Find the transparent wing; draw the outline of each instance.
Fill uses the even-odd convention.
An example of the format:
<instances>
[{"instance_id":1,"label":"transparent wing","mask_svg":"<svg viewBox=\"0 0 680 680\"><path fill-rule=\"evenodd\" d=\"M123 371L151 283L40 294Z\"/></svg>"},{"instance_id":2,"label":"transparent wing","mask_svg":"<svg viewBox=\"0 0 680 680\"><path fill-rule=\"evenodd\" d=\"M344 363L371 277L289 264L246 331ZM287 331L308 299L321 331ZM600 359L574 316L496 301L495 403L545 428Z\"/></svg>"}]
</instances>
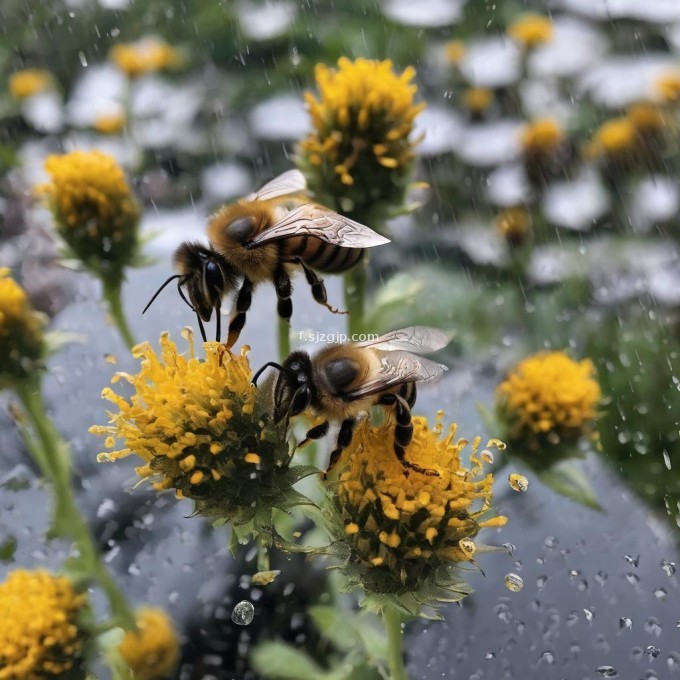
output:
<instances>
[{"instance_id":1,"label":"transparent wing","mask_svg":"<svg viewBox=\"0 0 680 680\"><path fill-rule=\"evenodd\" d=\"M411 351L421 354L425 354L437 351L447 346L453 337L453 333L430 327L420 326L413 326L390 332L375 339L356 343L356 346L370 348L383 351L396 351L400 350Z\"/></svg>"},{"instance_id":2,"label":"transparent wing","mask_svg":"<svg viewBox=\"0 0 680 680\"><path fill-rule=\"evenodd\" d=\"M299 236L311 236L335 245L353 248L367 248L389 243L389 239L382 236L368 227L343 216L317 204L309 203L298 207L292 210L280 221L262 232L247 244L249 248L256 247L276 241Z\"/></svg>"},{"instance_id":3,"label":"transparent wing","mask_svg":"<svg viewBox=\"0 0 680 680\"><path fill-rule=\"evenodd\" d=\"M300 171L294 169L283 173L276 177L256 191L250 194L245 199L249 201L266 200L290 194L299 193L305 191L307 187L305 178Z\"/></svg>"},{"instance_id":4,"label":"transparent wing","mask_svg":"<svg viewBox=\"0 0 680 680\"><path fill-rule=\"evenodd\" d=\"M439 378L448 368L443 365L404 351L393 351L380 356L381 368L377 375L370 380L364 381L358 389L348 394L349 399L353 399L379 393L391 387L410 382L430 382Z\"/></svg>"}]
</instances>

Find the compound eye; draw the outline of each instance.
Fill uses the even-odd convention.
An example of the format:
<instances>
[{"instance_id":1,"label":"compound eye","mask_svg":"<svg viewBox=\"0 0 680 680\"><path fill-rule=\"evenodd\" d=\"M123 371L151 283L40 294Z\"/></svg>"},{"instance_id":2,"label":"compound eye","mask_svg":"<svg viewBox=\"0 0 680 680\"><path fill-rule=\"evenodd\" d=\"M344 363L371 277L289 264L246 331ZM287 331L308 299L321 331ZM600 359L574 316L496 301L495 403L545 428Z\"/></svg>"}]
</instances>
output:
<instances>
[{"instance_id":1,"label":"compound eye","mask_svg":"<svg viewBox=\"0 0 680 680\"><path fill-rule=\"evenodd\" d=\"M346 358L331 360L326 366L324 370L329 384L333 387L340 390L351 384L357 377L359 373L359 365L354 360Z\"/></svg>"},{"instance_id":2,"label":"compound eye","mask_svg":"<svg viewBox=\"0 0 680 680\"><path fill-rule=\"evenodd\" d=\"M228 226L226 231L228 236L235 241L239 243L244 243L252 238L255 228L255 224L252 217L243 217L235 220Z\"/></svg>"},{"instance_id":3,"label":"compound eye","mask_svg":"<svg viewBox=\"0 0 680 680\"><path fill-rule=\"evenodd\" d=\"M213 261L208 261L205 266L205 273L207 282L219 289L223 289L225 283L223 273L221 269L217 263Z\"/></svg>"}]
</instances>

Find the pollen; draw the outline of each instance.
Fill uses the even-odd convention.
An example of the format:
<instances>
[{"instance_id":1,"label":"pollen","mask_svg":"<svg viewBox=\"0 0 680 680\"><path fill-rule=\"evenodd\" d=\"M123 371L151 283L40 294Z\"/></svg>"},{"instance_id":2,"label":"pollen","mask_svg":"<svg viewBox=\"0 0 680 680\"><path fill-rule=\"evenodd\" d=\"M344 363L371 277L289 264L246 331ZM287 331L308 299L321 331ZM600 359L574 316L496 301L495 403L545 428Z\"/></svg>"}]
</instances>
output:
<instances>
[{"instance_id":1,"label":"pollen","mask_svg":"<svg viewBox=\"0 0 680 680\"><path fill-rule=\"evenodd\" d=\"M260 464L261 462L261 458L258 454L251 452L245 455L244 459L246 463L255 464Z\"/></svg>"}]
</instances>

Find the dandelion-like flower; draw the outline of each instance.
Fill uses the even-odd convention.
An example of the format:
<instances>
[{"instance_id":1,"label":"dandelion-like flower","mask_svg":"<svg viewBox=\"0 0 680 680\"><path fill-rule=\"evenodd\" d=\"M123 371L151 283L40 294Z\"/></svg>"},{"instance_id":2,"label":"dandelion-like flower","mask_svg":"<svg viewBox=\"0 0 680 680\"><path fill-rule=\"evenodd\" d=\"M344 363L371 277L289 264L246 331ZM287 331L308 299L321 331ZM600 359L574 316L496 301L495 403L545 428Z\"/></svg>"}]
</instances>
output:
<instances>
[{"instance_id":1,"label":"dandelion-like flower","mask_svg":"<svg viewBox=\"0 0 680 680\"><path fill-rule=\"evenodd\" d=\"M602 158L608 160L626 160L637 150L639 140L638 131L632 120L627 117L619 117L605 122L600 126L591 139L585 149L586 155L592 158Z\"/></svg>"},{"instance_id":2,"label":"dandelion-like flower","mask_svg":"<svg viewBox=\"0 0 680 680\"><path fill-rule=\"evenodd\" d=\"M139 609L136 615L137 630L127 631L118 648L118 653L128 666L132 673L134 680L156 680L169 677L176 668L179 658L179 640L171 620L163 609L147 608Z\"/></svg>"},{"instance_id":3,"label":"dandelion-like flower","mask_svg":"<svg viewBox=\"0 0 680 680\"><path fill-rule=\"evenodd\" d=\"M121 112L98 116L93 122L92 126L94 130L102 134L110 135L117 134L123 131L125 127L126 121L125 115Z\"/></svg>"},{"instance_id":4,"label":"dandelion-like flower","mask_svg":"<svg viewBox=\"0 0 680 680\"><path fill-rule=\"evenodd\" d=\"M628 108L626 117L632 124L640 135L644 138L653 137L663 130L666 125L665 115L659 106L651 102L642 101L633 104Z\"/></svg>"},{"instance_id":5,"label":"dandelion-like flower","mask_svg":"<svg viewBox=\"0 0 680 680\"><path fill-rule=\"evenodd\" d=\"M312 189L322 201L352 215L383 214L391 207L400 207L413 163L415 143L410 138L415 118L426 104L413 102L418 89L412 82L416 71L410 66L400 74L394 72L392 62L357 59L353 61L343 57L339 60L337 70L321 64L316 66L315 76L320 98L308 92L305 98L311 117L313 131L301 143L299 149L300 159Z\"/></svg>"},{"instance_id":6,"label":"dandelion-like flower","mask_svg":"<svg viewBox=\"0 0 680 680\"><path fill-rule=\"evenodd\" d=\"M17 99L25 99L48 89L52 86L52 77L48 70L30 68L14 72L9 76L8 83L9 91L12 96Z\"/></svg>"},{"instance_id":7,"label":"dandelion-like flower","mask_svg":"<svg viewBox=\"0 0 680 680\"><path fill-rule=\"evenodd\" d=\"M680 70L674 70L666 73L655 81L654 85L656 93L661 101L670 104L680 101Z\"/></svg>"},{"instance_id":8,"label":"dandelion-like flower","mask_svg":"<svg viewBox=\"0 0 680 680\"><path fill-rule=\"evenodd\" d=\"M120 281L124 267L130 263L137 252L140 209L126 181L123 171L114 158L99 151L82 152L76 151L68 154L49 156L44 167L51 177L51 181L36 188L38 195L44 196L54 215L59 233L76 256L90 269L106 280Z\"/></svg>"},{"instance_id":9,"label":"dandelion-like flower","mask_svg":"<svg viewBox=\"0 0 680 680\"><path fill-rule=\"evenodd\" d=\"M541 118L533 121L529 123L522 129L520 139L522 148L525 153L529 155L536 156L545 155L553 153L563 145L566 139L564 131L558 122L551 118Z\"/></svg>"},{"instance_id":10,"label":"dandelion-like flower","mask_svg":"<svg viewBox=\"0 0 680 680\"><path fill-rule=\"evenodd\" d=\"M507 33L509 37L525 49L529 50L546 43L552 39L553 31L553 24L549 17L537 14L527 14L520 17L508 26Z\"/></svg>"},{"instance_id":11,"label":"dandelion-like flower","mask_svg":"<svg viewBox=\"0 0 680 680\"><path fill-rule=\"evenodd\" d=\"M527 241L531 234L532 221L529 211L523 206L513 206L502 209L498 214L496 220L496 226L498 231L506 240L511 246L518 246L523 244Z\"/></svg>"},{"instance_id":12,"label":"dandelion-like flower","mask_svg":"<svg viewBox=\"0 0 680 680\"><path fill-rule=\"evenodd\" d=\"M147 37L133 43L124 43L114 46L110 53L110 58L122 72L132 79L148 73L177 68L182 62L180 53L173 47L161 39L153 37Z\"/></svg>"},{"instance_id":13,"label":"dandelion-like flower","mask_svg":"<svg viewBox=\"0 0 680 680\"><path fill-rule=\"evenodd\" d=\"M43 330L44 326L42 318L32 307L24 289L11 277L8 269L0 267L0 384L17 380L24 380L33 374L40 363L45 351Z\"/></svg>"},{"instance_id":14,"label":"dandelion-like flower","mask_svg":"<svg viewBox=\"0 0 680 680\"><path fill-rule=\"evenodd\" d=\"M573 443L581 436L592 432L602 394L596 377L593 363L587 358L577 362L563 352L541 352L520 362L497 388L496 397L496 407L499 418L508 428L506 437L509 442L521 444L533 451L546 444Z\"/></svg>"},{"instance_id":15,"label":"dandelion-like flower","mask_svg":"<svg viewBox=\"0 0 680 680\"><path fill-rule=\"evenodd\" d=\"M464 41L457 39L447 42L444 46L444 55L449 62L455 66L459 66L461 63L467 51L467 48Z\"/></svg>"},{"instance_id":16,"label":"dandelion-like flower","mask_svg":"<svg viewBox=\"0 0 680 680\"><path fill-rule=\"evenodd\" d=\"M0 586L0 680L36 680L45 678L65 678L78 669L82 661L87 638L79 620L87 605L86 596L77 592L69 580L43 571L31 571L21 569L11 572Z\"/></svg>"},{"instance_id":17,"label":"dandelion-like flower","mask_svg":"<svg viewBox=\"0 0 680 680\"><path fill-rule=\"evenodd\" d=\"M481 518L491 508L493 476L483 472L483 459L491 460L490 451L479 452L481 438L472 441L471 467L465 468L461 461L461 453L469 442L456 438L457 429L454 424L442 438L442 416L440 412L435 428L430 429L425 418L415 416L413 439L406 452L406 459L437 473L433 476L421 473L403 465L394 454L394 426L371 427L366 421L360 425L345 456L348 465L340 475L335 505L344 527L344 541L349 547L345 570L349 578L372 594L411 595L418 601L432 605L442 594L436 588L448 582L455 591L454 582L446 577L449 568L459 563L472 561L477 550L474 539L482 527L504 526L508 518L500 516L485 520ZM486 446L504 448L501 442L493 440ZM465 585L458 581L455 585L465 594Z\"/></svg>"},{"instance_id":18,"label":"dandelion-like flower","mask_svg":"<svg viewBox=\"0 0 680 680\"><path fill-rule=\"evenodd\" d=\"M100 454L99 461L113 461L135 454L144 463L135 470L140 477L150 480L156 490L174 489L178 497L193 499L198 513L214 518L223 518L238 526L253 521L264 527L271 526L271 507L280 507L292 485L299 480L300 467L289 468L291 453L287 442L285 425L272 423L271 391L264 386L258 390L251 384L252 374L245 350L239 355L232 354L220 343L205 343L205 360L196 357L192 335L187 328L188 355L182 355L167 333L161 335L159 355L147 342L134 347L134 356L142 360L138 374L116 373L112 383L124 380L136 391L128 401L107 386L101 395L116 406L117 412L109 412L109 426L93 426L89 431L106 437L105 446L111 451ZM116 448L116 439L123 442L122 448Z\"/></svg>"},{"instance_id":19,"label":"dandelion-like flower","mask_svg":"<svg viewBox=\"0 0 680 680\"><path fill-rule=\"evenodd\" d=\"M487 88L477 87L473 87L465 90L462 94L462 101L464 106L472 113L477 115L481 114L489 108L493 102L494 98L493 92Z\"/></svg>"}]
</instances>

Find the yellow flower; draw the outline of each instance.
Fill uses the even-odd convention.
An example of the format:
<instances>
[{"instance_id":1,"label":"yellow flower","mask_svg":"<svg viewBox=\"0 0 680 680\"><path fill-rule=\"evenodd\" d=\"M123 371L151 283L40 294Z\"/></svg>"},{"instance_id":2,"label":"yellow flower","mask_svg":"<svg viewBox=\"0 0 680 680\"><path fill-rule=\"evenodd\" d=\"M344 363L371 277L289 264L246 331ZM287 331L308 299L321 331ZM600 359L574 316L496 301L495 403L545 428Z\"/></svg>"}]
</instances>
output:
<instances>
[{"instance_id":1,"label":"yellow flower","mask_svg":"<svg viewBox=\"0 0 680 680\"><path fill-rule=\"evenodd\" d=\"M666 123L662 110L656 105L650 102L638 102L629 107L627 113L627 118L641 135L648 135L657 133L665 127Z\"/></svg>"},{"instance_id":2,"label":"yellow flower","mask_svg":"<svg viewBox=\"0 0 680 680\"><path fill-rule=\"evenodd\" d=\"M95 119L92 126L97 132L104 134L116 134L121 132L125 127L126 121L124 113L113 113L115 114L101 115Z\"/></svg>"},{"instance_id":3,"label":"yellow flower","mask_svg":"<svg viewBox=\"0 0 680 680\"><path fill-rule=\"evenodd\" d=\"M620 117L605 122L600 126L586 146L585 150L586 156L593 158L604 157L614 159L622 159L629 155L636 150L639 141L638 130L629 117Z\"/></svg>"},{"instance_id":4,"label":"yellow flower","mask_svg":"<svg viewBox=\"0 0 680 680\"><path fill-rule=\"evenodd\" d=\"M43 355L44 350L43 337L43 323L39 314L34 311L23 288L10 277L8 268L0 268L0 383L29 377L36 369Z\"/></svg>"},{"instance_id":5,"label":"yellow flower","mask_svg":"<svg viewBox=\"0 0 680 680\"><path fill-rule=\"evenodd\" d=\"M137 631L127 631L117 650L132 672L134 680L154 680L170 676L176 668L179 658L179 642L177 634L170 619L162 609L148 608L141 608L137 613L136 619Z\"/></svg>"},{"instance_id":6,"label":"yellow flower","mask_svg":"<svg viewBox=\"0 0 680 680\"><path fill-rule=\"evenodd\" d=\"M46 90L52 85L52 76L48 71L41 69L24 69L10 74L8 83L10 94L17 99L23 99L29 97Z\"/></svg>"},{"instance_id":7,"label":"yellow flower","mask_svg":"<svg viewBox=\"0 0 680 680\"><path fill-rule=\"evenodd\" d=\"M493 92L486 88L475 87L466 89L463 93L462 98L464 106L473 113L480 113L486 110L491 105L494 97Z\"/></svg>"},{"instance_id":8,"label":"yellow flower","mask_svg":"<svg viewBox=\"0 0 680 680\"><path fill-rule=\"evenodd\" d=\"M496 221L496 226L499 233L512 245L521 245L526 241L530 234L532 224L531 215L524 206L512 206L501 210L497 216Z\"/></svg>"},{"instance_id":9,"label":"yellow flower","mask_svg":"<svg viewBox=\"0 0 680 680\"><path fill-rule=\"evenodd\" d=\"M562 146L565 141L565 134L562 128L556 120L549 118L544 118L535 120L529 123L522 129L520 139L522 147L525 153L532 155L543 155L552 153Z\"/></svg>"},{"instance_id":10,"label":"yellow flower","mask_svg":"<svg viewBox=\"0 0 680 680\"><path fill-rule=\"evenodd\" d=\"M20 569L10 573L4 583L0 584L0 680L34 680L53 678L71 677L69 673L78 669L82 661L85 639L78 620L87 603L86 596L75 591L71 582L65 578L55 576L45 571L31 571Z\"/></svg>"},{"instance_id":11,"label":"yellow flower","mask_svg":"<svg viewBox=\"0 0 680 680\"><path fill-rule=\"evenodd\" d=\"M44 167L51 177L51 182L36 187L36 193L45 198L54 215L59 233L70 248L88 267L106 279L120 280L123 268L131 261L137 250L140 209L125 179L124 173L113 157L98 151L82 152L76 151L68 154L48 157Z\"/></svg>"},{"instance_id":12,"label":"yellow flower","mask_svg":"<svg viewBox=\"0 0 680 680\"><path fill-rule=\"evenodd\" d=\"M157 38L147 37L133 43L125 43L114 46L109 54L111 59L129 78L134 78L144 74L178 67L182 61L180 53L164 41Z\"/></svg>"},{"instance_id":13,"label":"yellow flower","mask_svg":"<svg viewBox=\"0 0 680 680\"><path fill-rule=\"evenodd\" d=\"M507 30L508 36L522 46L528 49L534 48L551 40L553 33L553 23L548 17L536 14L526 14L511 23Z\"/></svg>"},{"instance_id":14,"label":"yellow flower","mask_svg":"<svg viewBox=\"0 0 680 680\"><path fill-rule=\"evenodd\" d=\"M200 513L244 523L263 507L269 512L283 490L276 485L280 475L285 476L290 458L284 426L271 425L271 390L255 388L251 383L252 373L244 349L240 356L231 354L221 343L205 343L206 359L201 361L195 354L192 335L187 328L188 356L182 355L167 333L162 334L160 356L147 342L134 347L134 356L142 361L138 374L116 373L112 382L126 380L135 390L129 401L109 388L103 389L102 396L116 406L118 413L108 413L110 426L92 426L90 432L106 437L105 446L113 451L99 454L99 461L114 461L135 453L144 464L135 470L143 478L149 478L156 490L175 489L178 497L193 499ZM115 449L117 439L123 440L123 448Z\"/></svg>"},{"instance_id":15,"label":"yellow flower","mask_svg":"<svg viewBox=\"0 0 680 680\"><path fill-rule=\"evenodd\" d=\"M413 103L418 88L412 82L416 71L410 66L399 75L394 72L392 61L352 60L342 57L338 62L338 70L320 64L316 66L315 75L319 98L308 92L305 97L314 131L300 143L299 152L313 191L327 203L333 204L346 213L358 213L383 206L400 205L413 161L415 143L409 139L415 118L425 105Z\"/></svg>"},{"instance_id":16,"label":"yellow flower","mask_svg":"<svg viewBox=\"0 0 680 680\"><path fill-rule=\"evenodd\" d=\"M459 66L463 59L467 50L465 43L461 40L451 40L445 44L444 49L445 55L449 62L456 66Z\"/></svg>"},{"instance_id":17,"label":"yellow flower","mask_svg":"<svg viewBox=\"0 0 680 680\"><path fill-rule=\"evenodd\" d=\"M598 405L601 400L601 389L596 379L594 365L589 359L574 361L565 352L541 352L520 362L497 388L496 397L497 410L502 420L509 425L509 440L525 443L532 449L546 443L574 442L583 434L589 434L596 418Z\"/></svg>"},{"instance_id":18,"label":"yellow flower","mask_svg":"<svg viewBox=\"0 0 680 680\"><path fill-rule=\"evenodd\" d=\"M665 75L658 78L654 84L656 92L661 100L667 103L674 103L680 100L680 70L668 71Z\"/></svg>"},{"instance_id":19,"label":"yellow flower","mask_svg":"<svg viewBox=\"0 0 680 680\"><path fill-rule=\"evenodd\" d=\"M430 429L425 418L415 416L413 440L406 452L406 458L424 468L438 472L438 476L426 475L403 465L394 454L394 426L370 427L366 420L359 427L345 456L346 467L340 476L336 503L344 524L346 539L350 545L349 565L359 568L359 579L368 592L397 594L417 591L444 566L472 560L477 550L473 539L483 526L503 526L508 519L500 516L484 521L480 518L491 506L493 477L483 473L483 458L490 459L490 452L479 453L481 438L475 438L472 443L471 468L462 466L460 456L468 441L456 438L456 425L451 426L447 435L442 438L442 414L438 413L436 427ZM501 442L492 439L487 446L504 447Z\"/></svg>"}]
</instances>

